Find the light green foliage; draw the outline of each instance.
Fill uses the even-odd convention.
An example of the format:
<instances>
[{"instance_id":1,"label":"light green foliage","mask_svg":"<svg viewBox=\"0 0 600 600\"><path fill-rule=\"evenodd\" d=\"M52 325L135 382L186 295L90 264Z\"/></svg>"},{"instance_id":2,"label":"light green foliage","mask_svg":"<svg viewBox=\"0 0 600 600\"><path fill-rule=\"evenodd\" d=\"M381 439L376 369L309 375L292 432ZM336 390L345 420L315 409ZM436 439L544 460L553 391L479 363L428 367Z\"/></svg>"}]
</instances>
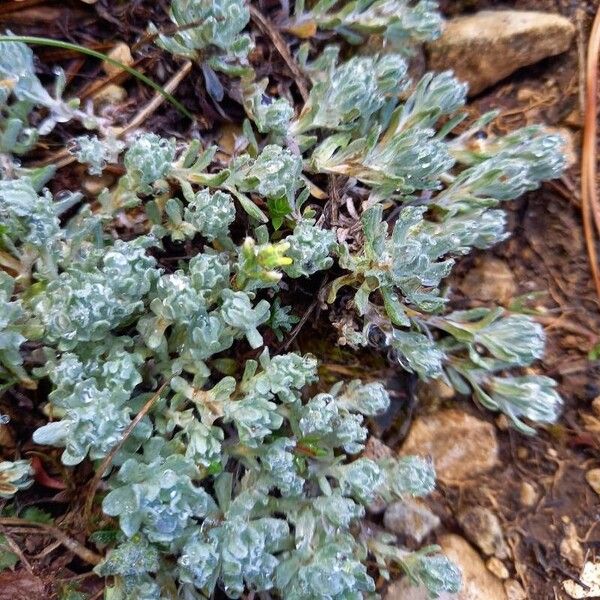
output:
<instances>
[{"instance_id":1,"label":"light green foliage","mask_svg":"<svg viewBox=\"0 0 600 600\"><path fill-rule=\"evenodd\" d=\"M152 185L159 181L167 175L171 168L171 164L175 157L175 142L161 137L153 133L145 133L138 136L130 145L124 156L124 163L128 173L130 186L134 189L138 189L143 193L150 193Z\"/></svg>"},{"instance_id":2,"label":"light green foliage","mask_svg":"<svg viewBox=\"0 0 600 600\"><path fill-rule=\"evenodd\" d=\"M143 359L139 354L128 351L127 347L133 344L125 338L107 338L101 346L89 344L78 347L78 354L64 353L58 360L50 355L45 367L55 387L48 398L62 416L61 420L43 426L34 432L34 442L41 444L65 447L62 457L64 463L70 465L78 464L89 454L91 459L103 458L120 439L131 420L131 409L128 402L134 389L142 381L139 372ZM136 430L136 435L142 435L143 428Z\"/></svg>"},{"instance_id":3,"label":"light green foliage","mask_svg":"<svg viewBox=\"0 0 600 600\"><path fill-rule=\"evenodd\" d=\"M258 348L262 343L262 338L257 327L269 319L269 305L266 300L262 300L254 307L249 295L244 292L234 292L227 289L223 291L223 303L221 309L221 316L224 322L243 331L251 347Z\"/></svg>"},{"instance_id":4,"label":"light green foliage","mask_svg":"<svg viewBox=\"0 0 600 600\"><path fill-rule=\"evenodd\" d=\"M23 360L19 351L21 344L27 340L20 330L20 323L25 316L20 301L11 301L14 291L14 282L8 274L1 270L0 275L0 380L6 381L16 377L22 380L28 380L28 376L22 366Z\"/></svg>"},{"instance_id":5,"label":"light green foliage","mask_svg":"<svg viewBox=\"0 0 600 600\"><path fill-rule=\"evenodd\" d=\"M475 396L479 402L487 408L505 413L512 421L517 429L526 434L532 434L536 431L521 420L523 418L542 423L554 423L559 416L562 404L562 400L556 390L556 382L551 378L543 376L497 377L499 376L482 377L478 383L476 369L474 374L470 374L469 380L473 385Z\"/></svg>"},{"instance_id":6,"label":"light green foliage","mask_svg":"<svg viewBox=\"0 0 600 600\"><path fill-rule=\"evenodd\" d=\"M47 343L56 344L61 350L71 349L81 342L102 340L109 332L143 309L143 296L147 294L158 274L154 260L146 255L142 244L118 240L113 247L105 252L94 250L77 262L73 263L55 279L49 281L44 290L31 299L32 309L39 315L43 328L43 338Z\"/></svg>"},{"instance_id":7,"label":"light green foliage","mask_svg":"<svg viewBox=\"0 0 600 600\"><path fill-rule=\"evenodd\" d=\"M2 46L0 61L0 118L0 152L23 154L32 148L40 135L45 135L51 132L57 123L63 123L73 120L78 120L88 129L95 129L103 126L103 120L88 112L80 111L78 99L66 101L61 97L67 81L63 70L57 69L54 97L49 94L35 74L33 51L25 44L18 42L4 42ZM30 113L35 106L47 110L45 118L34 127L29 124Z\"/></svg>"},{"instance_id":8,"label":"light green foliage","mask_svg":"<svg viewBox=\"0 0 600 600\"><path fill-rule=\"evenodd\" d=\"M222 595L238 599L252 589L260 596L298 600L357 600L376 597L370 564L385 577L399 568L434 596L459 589L460 572L432 547L414 553L359 523L375 496L386 501L431 493L436 475L430 462L417 456L376 460L362 456L370 419L387 411L391 401L382 382L339 382L328 390L318 383L316 357L281 353L299 316L313 317L328 302L345 344L374 346L423 379L440 378L491 410L504 412L521 432L532 433L531 422L552 423L562 406L553 380L526 370L543 355L544 334L534 318L491 307L449 313L446 280L458 256L494 245L508 236L502 204L563 171L562 138L531 126L504 136L480 135L494 117L488 114L456 135L467 88L448 73L430 74L410 83L404 56L411 41L434 38L441 22L432 2L393 0L315 3L310 12L298 3L296 16L280 28L299 35L341 36L355 44L378 35L387 46L343 60L338 46L327 46L309 62L305 46L296 55L312 86L306 104L295 113L287 98L270 97L286 84L259 80L247 63L249 5L238 1L173 0L170 16L176 28L157 35L158 46L199 63L208 92L218 103L225 90L215 71L243 78L228 85L229 102L240 101L248 117L230 155L214 146L139 132L117 143L113 124L60 99L64 80L59 77L57 98L50 96L34 74L32 53L24 44L5 43L0 59L0 78L12 84L0 87L0 262L7 273L0 277L0 380L33 388L44 377L49 383L47 422L34 433L34 442L61 448L65 466L110 458L99 505L120 529L97 573L111 578L106 600L157 600L175 595L190 600ZM125 172L115 185L81 206L78 192L56 200L45 188L55 168L25 169L15 159L57 123L72 119L99 130L97 136L79 135L68 148L97 175L108 162L121 162ZM0 463L1 496L30 484L28 462Z\"/></svg>"},{"instance_id":9,"label":"light green foliage","mask_svg":"<svg viewBox=\"0 0 600 600\"><path fill-rule=\"evenodd\" d=\"M408 83L406 62L401 56L390 54L374 59L370 57L355 57L344 63L336 66L337 48L330 48L328 53L324 54L316 65L312 65L314 83L307 102L297 120L292 123L291 131L299 134L319 128L342 131L358 126L363 131L369 125L374 114L383 107L389 97L396 95L403 91Z\"/></svg>"},{"instance_id":10,"label":"light green foliage","mask_svg":"<svg viewBox=\"0 0 600 600\"><path fill-rule=\"evenodd\" d=\"M421 0L415 3L404 0L355 0L343 3L339 9L334 9L337 3L333 0L320 0L311 10L297 16L291 27L292 31L313 26L326 30L334 30L352 44L359 44L365 41L366 37L374 34L381 35L387 43L397 50L409 53L412 44L432 40L440 35L442 21L437 9L437 2L430 0Z\"/></svg>"},{"instance_id":11,"label":"light green foliage","mask_svg":"<svg viewBox=\"0 0 600 600\"><path fill-rule=\"evenodd\" d=\"M13 462L5 461L0 461L0 498L4 499L13 497L18 490L26 489L34 483L32 477L33 471L28 460L18 460Z\"/></svg>"},{"instance_id":12,"label":"light green foliage","mask_svg":"<svg viewBox=\"0 0 600 600\"><path fill-rule=\"evenodd\" d=\"M107 163L116 163L121 152L126 144L114 138L103 140L99 139L98 136L89 136L85 135L74 138L69 149L79 162L88 165L88 172L93 175L100 175L104 169Z\"/></svg>"},{"instance_id":13,"label":"light green foliage","mask_svg":"<svg viewBox=\"0 0 600 600\"><path fill-rule=\"evenodd\" d=\"M294 278L311 276L318 271L329 269L333 264L333 260L330 256L336 244L335 235L332 231L323 229L315 226L313 221L304 219L297 223L291 235L287 236L286 242L290 245L286 255L292 259L292 263L284 268L287 275Z\"/></svg>"},{"instance_id":14,"label":"light green foliage","mask_svg":"<svg viewBox=\"0 0 600 600\"><path fill-rule=\"evenodd\" d=\"M295 192L299 185L299 179L302 169L302 162L301 157L277 145L267 145L248 169L241 188L244 191L253 191L270 200L274 201L284 198L292 206Z\"/></svg>"},{"instance_id":15,"label":"light green foliage","mask_svg":"<svg viewBox=\"0 0 600 600\"><path fill-rule=\"evenodd\" d=\"M243 99L246 112L255 124L259 132L264 134L271 133L278 135L285 135L289 128L291 120L294 114L293 108L286 99L282 98L275 99L265 93L269 81L265 80L258 82L246 82L245 86Z\"/></svg>"},{"instance_id":16,"label":"light green foliage","mask_svg":"<svg viewBox=\"0 0 600 600\"><path fill-rule=\"evenodd\" d=\"M178 29L172 36L159 33L156 43L162 48L176 55L207 60L212 68L227 70L233 59L245 58L251 44L249 36L241 33L248 23L250 17L247 3L236 0L174 0L171 4L171 20ZM150 26L150 33L157 33L156 27Z\"/></svg>"},{"instance_id":17,"label":"light green foliage","mask_svg":"<svg viewBox=\"0 0 600 600\"><path fill-rule=\"evenodd\" d=\"M185 219L192 227L209 241L227 236L229 232L229 227L235 219L235 207L232 199L230 195L220 191L216 191L211 195L209 191L205 189L198 192L185 208Z\"/></svg>"},{"instance_id":18,"label":"light green foliage","mask_svg":"<svg viewBox=\"0 0 600 600\"><path fill-rule=\"evenodd\" d=\"M32 181L26 177L14 180L0 180L0 214L2 218L1 234L6 248L18 257L19 253L17 249L19 242L24 245L23 252L32 247L38 252L51 252L56 250L56 243L61 235L58 216L49 193L40 196L34 187Z\"/></svg>"}]
</instances>

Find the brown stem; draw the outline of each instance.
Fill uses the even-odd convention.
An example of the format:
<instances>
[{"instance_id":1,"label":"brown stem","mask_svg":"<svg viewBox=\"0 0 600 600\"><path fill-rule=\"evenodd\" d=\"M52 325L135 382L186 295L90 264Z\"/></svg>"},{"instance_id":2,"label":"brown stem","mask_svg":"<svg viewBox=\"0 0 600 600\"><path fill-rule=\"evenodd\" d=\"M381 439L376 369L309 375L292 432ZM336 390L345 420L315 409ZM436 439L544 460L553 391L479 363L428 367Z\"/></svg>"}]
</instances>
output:
<instances>
[{"instance_id":1,"label":"brown stem","mask_svg":"<svg viewBox=\"0 0 600 600\"><path fill-rule=\"evenodd\" d=\"M596 182L596 174L597 100L598 56L600 49L600 6L596 13L589 41L588 48L586 70L586 93L585 112L581 166L581 187L582 213L585 239L592 273L598 297L600 297L600 271L595 243L594 223L598 232L600 232L600 210Z\"/></svg>"},{"instance_id":2,"label":"brown stem","mask_svg":"<svg viewBox=\"0 0 600 600\"><path fill-rule=\"evenodd\" d=\"M307 101L309 94L305 78L298 65L290 53L286 43L279 31L271 21L266 17L255 7L251 5L250 12L252 19L261 30L271 41L281 56L291 72L304 102Z\"/></svg>"},{"instance_id":3,"label":"brown stem","mask_svg":"<svg viewBox=\"0 0 600 600\"><path fill-rule=\"evenodd\" d=\"M0 518L0 526L18 526L36 528L53 537L74 554L89 564L96 565L102 561L103 557L88 549L81 543L70 537L61 530L54 526L46 524L33 522L18 518L12 517Z\"/></svg>"}]
</instances>

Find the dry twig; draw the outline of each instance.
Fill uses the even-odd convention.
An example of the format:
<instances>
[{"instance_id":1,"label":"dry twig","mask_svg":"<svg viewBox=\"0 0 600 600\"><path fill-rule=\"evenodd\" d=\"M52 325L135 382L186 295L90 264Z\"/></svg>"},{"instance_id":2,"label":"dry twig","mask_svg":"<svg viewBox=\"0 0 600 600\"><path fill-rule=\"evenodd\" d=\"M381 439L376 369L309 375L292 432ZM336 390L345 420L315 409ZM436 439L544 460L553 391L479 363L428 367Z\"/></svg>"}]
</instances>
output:
<instances>
[{"instance_id":1,"label":"dry twig","mask_svg":"<svg viewBox=\"0 0 600 600\"><path fill-rule=\"evenodd\" d=\"M252 19L266 36L268 36L290 70L294 78L296 84L304 102L308 99L309 92L303 74L289 51L287 44L273 23L268 20L255 6L249 6Z\"/></svg>"},{"instance_id":2,"label":"dry twig","mask_svg":"<svg viewBox=\"0 0 600 600\"><path fill-rule=\"evenodd\" d=\"M597 106L598 56L600 50L600 7L598 7L594 21L589 41L586 68L586 93L585 112L581 169L581 195L584 232L591 269L597 293L600 298L600 271L595 243L594 223L598 233L600 233L600 206L598 202L598 197L596 180Z\"/></svg>"},{"instance_id":3,"label":"dry twig","mask_svg":"<svg viewBox=\"0 0 600 600\"><path fill-rule=\"evenodd\" d=\"M11 517L0 518L0 526L7 526L26 527L35 529L39 529L42 533L47 534L53 537L74 554L89 564L96 565L102 561L103 557L90 550L76 540L70 537L61 530L54 526L42 523L33 522L18 518Z\"/></svg>"}]
</instances>

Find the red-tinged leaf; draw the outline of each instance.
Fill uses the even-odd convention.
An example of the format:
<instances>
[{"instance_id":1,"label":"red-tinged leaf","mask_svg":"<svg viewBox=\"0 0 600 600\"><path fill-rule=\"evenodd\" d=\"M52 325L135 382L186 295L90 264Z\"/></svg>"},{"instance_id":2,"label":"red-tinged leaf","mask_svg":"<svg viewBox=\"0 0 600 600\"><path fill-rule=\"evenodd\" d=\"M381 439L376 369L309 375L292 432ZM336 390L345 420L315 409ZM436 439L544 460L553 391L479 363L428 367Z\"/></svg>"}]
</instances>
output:
<instances>
[{"instance_id":1,"label":"red-tinged leaf","mask_svg":"<svg viewBox=\"0 0 600 600\"><path fill-rule=\"evenodd\" d=\"M34 478L36 482L45 487L60 490L66 489L66 484L60 480L52 477L47 473L41 460L38 456L33 456L31 459L31 463L34 473Z\"/></svg>"}]
</instances>

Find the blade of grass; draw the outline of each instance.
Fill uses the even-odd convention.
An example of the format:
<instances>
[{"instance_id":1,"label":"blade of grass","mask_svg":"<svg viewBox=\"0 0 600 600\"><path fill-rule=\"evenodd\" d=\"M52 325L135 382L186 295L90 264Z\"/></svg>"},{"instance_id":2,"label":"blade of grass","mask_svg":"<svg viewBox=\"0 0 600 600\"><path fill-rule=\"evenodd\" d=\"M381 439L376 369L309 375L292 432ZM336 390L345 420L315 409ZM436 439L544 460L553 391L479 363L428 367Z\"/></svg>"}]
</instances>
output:
<instances>
[{"instance_id":1,"label":"blade of grass","mask_svg":"<svg viewBox=\"0 0 600 600\"><path fill-rule=\"evenodd\" d=\"M58 40L48 38L33 36L5 36L0 36L0 42L20 42L32 45L40 45L59 48L73 51L105 61L124 70L144 83L160 94L169 102L181 113L188 118L193 121L194 117L185 107L161 86L136 69L122 63L114 59L103 53L85 47L80 45Z\"/></svg>"}]
</instances>

